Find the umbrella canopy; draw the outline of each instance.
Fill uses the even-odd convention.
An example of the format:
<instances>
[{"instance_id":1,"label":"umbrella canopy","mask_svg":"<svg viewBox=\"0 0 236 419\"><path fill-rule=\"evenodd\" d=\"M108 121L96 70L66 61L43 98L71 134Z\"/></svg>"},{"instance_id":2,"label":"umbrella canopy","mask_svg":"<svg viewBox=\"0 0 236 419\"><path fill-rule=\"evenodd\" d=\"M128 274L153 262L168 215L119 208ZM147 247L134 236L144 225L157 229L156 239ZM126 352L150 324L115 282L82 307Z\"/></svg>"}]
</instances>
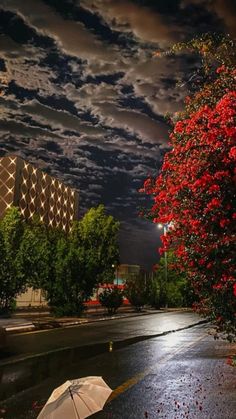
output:
<instances>
[{"instance_id":1,"label":"umbrella canopy","mask_svg":"<svg viewBox=\"0 0 236 419\"><path fill-rule=\"evenodd\" d=\"M91 376L73 380L69 380L54 390L47 402L40 413L37 419L83 419L103 409L105 403L112 391L102 378L103 377Z\"/></svg>"}]
</instances>

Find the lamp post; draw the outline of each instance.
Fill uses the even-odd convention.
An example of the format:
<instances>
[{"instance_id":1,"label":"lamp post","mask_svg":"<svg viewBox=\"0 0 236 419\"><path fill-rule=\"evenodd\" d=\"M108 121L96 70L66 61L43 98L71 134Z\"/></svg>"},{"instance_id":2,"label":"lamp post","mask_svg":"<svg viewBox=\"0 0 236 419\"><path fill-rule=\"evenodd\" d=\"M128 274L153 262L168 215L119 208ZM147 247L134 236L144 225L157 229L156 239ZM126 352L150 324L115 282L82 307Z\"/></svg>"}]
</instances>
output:
<instances>
[{"instance_id":1,"label":"lamp post","mask_svg":"<svg viewBox=\"0 0 236 419\"><path fill-rule=\"evenodd\" d=\"M117 265L112 264L112 268L114 269L115 267L115 272L116 284L118 287L118 269Z\"/></svg>"},{"instance_id":2,"label":"lamp post","mask_svg":"<svg viewBox=\"0 0 236 419\"><path fill-rule=\"evenodd\" d=\"M167 253L165 250L164 254L164 258L165 274L165 289L167 289L168 275L168 266L167 257ZM157 225L159 229L162 229L163 227L164 236L166 236L168 228L169 227L165 224L158 223L158 225ZM168 305L166 302L166 309Z\"/></svg>"},{"instance_id":3,"label":"lamp post","mask_svg":"<svg viewBox=\"0 0 236 419\"><path fill-rule=\"evenodd\" d=\"M116 265L116 279L117 287L119 285L118 282L119 282L118 279L118 268Z\"/></svg>"}]
</instances>

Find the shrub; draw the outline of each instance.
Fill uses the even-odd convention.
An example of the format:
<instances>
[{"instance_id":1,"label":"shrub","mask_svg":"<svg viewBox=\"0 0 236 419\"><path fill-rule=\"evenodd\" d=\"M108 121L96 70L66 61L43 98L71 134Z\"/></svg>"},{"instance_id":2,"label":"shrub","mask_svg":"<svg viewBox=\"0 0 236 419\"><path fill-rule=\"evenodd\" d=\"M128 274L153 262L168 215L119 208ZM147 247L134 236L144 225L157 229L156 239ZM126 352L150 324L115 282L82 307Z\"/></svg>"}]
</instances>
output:
<instances>
[{"instance_id":1,"label":"shrub","mask_svg":"<svg viewBox=\"0 0 236 419\"><path fill-rule=\"evenodd\" d=\"M77 305L71 302L66 302L62 300L61 303L57 302L57 304L51 305L51 311L56 317L71 316L78 316L82 314L85 308L85 307L81 301L78 301Z\"/></svg>"},{"instance_id":2,"label":"shrub","mask_svg":"<svg viewBox=\"0 0 236 419\"><path fill-rule=\"evenodd\" d=\"M167 284L167 301L168 307L182 307L183 305L183 295L182 295L180 287L178 283L171 282Z\"/></svg>"},{"instance_id":3,"label":"shrub","mask_svg":"<svg viewBox=\"0 0 236 419\"><path fill-rule=\"evenodd\" d=\"M156 309L160 309L161 307L165 306L166 302L166 295L164 287L162 281L158 280L154 275L150 280L149 283L148 298L148 302L151 306L152 307Z\"/></svg>"},{"instance_id":4,"label":"shrub","mask_svg":"<svg viewBox=\"0 0 236 419\"><path fill-rule=\"evenodd\" d=\"M138 274L129 276L126 280L125 285L126 285L125 292L126 295L130 303L134 306L137 311L141 311L144 305L147 304L148 300L148 286L145 274L141 272Z\"/></svg>"},{"instance_id":5,"label":"shrub","mask_svg":"<svg viewBox=\"0 0 236 419\"><path fill-rule=\"evenodd\" d=\"M99 301L102 306L107 308L108 314L115 314L118 308L122 305L123 301L123 292L116 287L114 288L109 288L104 290L99 296Z\"/></svg>"}]
</instances>

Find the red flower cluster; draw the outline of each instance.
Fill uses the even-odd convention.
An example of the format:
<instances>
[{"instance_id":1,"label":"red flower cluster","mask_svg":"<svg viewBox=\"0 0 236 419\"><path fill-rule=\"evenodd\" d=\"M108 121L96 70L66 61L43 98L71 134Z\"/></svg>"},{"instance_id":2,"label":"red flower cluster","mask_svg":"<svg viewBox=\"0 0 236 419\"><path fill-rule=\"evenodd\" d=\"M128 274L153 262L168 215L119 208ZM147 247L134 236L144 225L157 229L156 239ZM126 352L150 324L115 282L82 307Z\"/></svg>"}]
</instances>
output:
<instances>
[{"instance_id":1,"label":"red flower cluster","mask_svg":"<svg viewBox=\"0 0 236 419\"><path fill-rule=\"evenodd\" d=\"M161 173L155 181L148 181L144 188L148 194L153 194L154 201L150 214L155 223L172 223L173 227L163 239L165 249L170 247L174 249L177 256L182 263L183 269L188 270L195 288L202 300L202 311L208 309L213 318L220 317L223 323L229 322L236 333L235 315L236 311L236 280L234 274L235 212L235 185L236 175L235 170L236 148L236 91L230 91L226 89L221 98L212 106L203 105L184 119L177 122L170 137L173 147L165 156ZM218 69L219 74L226 69ZM225 274L228 281L222 280Z\"/></svg>"},{"instance_id":2,"label":"red flower cluster","mask_svg":"<svg viewBox=\"0 0 236 419\"><path fill-rule=\"evenodd\" d=\"M227 364L231 366L236 367L236 356L233 357L233 356L229 357L227 360Z\"/></svg>"}]
</instances>

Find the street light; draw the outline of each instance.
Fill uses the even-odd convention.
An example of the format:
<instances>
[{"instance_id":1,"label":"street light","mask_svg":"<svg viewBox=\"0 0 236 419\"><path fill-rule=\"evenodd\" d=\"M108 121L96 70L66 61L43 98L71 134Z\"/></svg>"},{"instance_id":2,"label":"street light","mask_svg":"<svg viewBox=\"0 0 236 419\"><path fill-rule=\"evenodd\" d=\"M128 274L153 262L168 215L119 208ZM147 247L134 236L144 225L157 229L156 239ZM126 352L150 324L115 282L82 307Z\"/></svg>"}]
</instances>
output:
<instances>
[{"instance_id":1,"label":"street light","mask_svg":"<svg viewBox=\"0 0 236 419\"><path fill-rule=\"evenodd\" d=\"M117 265L112 264L112 268L114 269L115 267L115 269L116 275L115 273L116 277L116 282L118 287L118 269Z\"/></svg>"},{"instance_id":2,"label":"street light","mask_svg":"<svg viewBox=\"0 0 236 419\"><path fill-rule=\"evenodd\" d=\"M164 255L165 272L165 287L167 291L168 274L168 270L167 257L167 253L165 250ZM164 236L166 236L168 228L169 227L165 224L158 223L157 226L160 230L161 229L163 228ZM166 309L168 305L166 302Z\"/></svg>"}]
</instances>

